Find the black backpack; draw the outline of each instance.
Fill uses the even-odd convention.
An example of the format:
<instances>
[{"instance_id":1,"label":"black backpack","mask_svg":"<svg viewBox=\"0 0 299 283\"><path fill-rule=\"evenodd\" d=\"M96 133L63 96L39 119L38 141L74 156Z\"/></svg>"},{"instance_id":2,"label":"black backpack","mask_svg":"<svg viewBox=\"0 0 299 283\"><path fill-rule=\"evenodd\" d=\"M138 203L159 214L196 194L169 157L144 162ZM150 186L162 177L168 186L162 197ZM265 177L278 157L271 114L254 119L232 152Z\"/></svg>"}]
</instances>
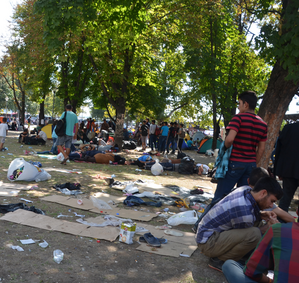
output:
<instances>
[{"instance_id":1,"label":"black backpack","mask_svg":"<svg viewBox=\"0 0 299 283\"><path fill-rule=\"evenodd\" d=\"M178 167L178 173L186 175L189 175L194 173L194 170L195 166L194 159L188 156L186 156L181 159L181 162Z\"/></svg>"},{"instance_id":2,"label":"black backpack","mask_svg":"<svg viewBox=\"0 0 299 283\"><path fill-rule=\"evenodd\" d=\"M55 132L58 137L63 136L66 134L66 119L67 111L65 111L65 114L63 118L57 121L57 126L56 124Z\"/></svg>"}]
</instances>

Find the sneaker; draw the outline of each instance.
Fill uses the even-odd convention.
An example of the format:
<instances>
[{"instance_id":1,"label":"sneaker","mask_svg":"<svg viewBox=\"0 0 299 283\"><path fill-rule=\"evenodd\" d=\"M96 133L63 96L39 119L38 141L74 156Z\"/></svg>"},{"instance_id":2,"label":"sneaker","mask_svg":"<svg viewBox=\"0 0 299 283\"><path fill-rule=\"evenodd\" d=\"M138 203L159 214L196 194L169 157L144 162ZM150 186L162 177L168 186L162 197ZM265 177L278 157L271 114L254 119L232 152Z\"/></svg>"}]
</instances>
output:
<instances>
[{"instance_id":1,"label":"sneaker","mask_svg":"<svg viewBox=\"0 0 299 283\"><path fill-rule=\"evenodd\" d=\"M222 272L222 267L224 263L225 262L221 260L215 257L216 258L210 258L209 261L208 265L209 267L218 271Z\"/></svg>"}]
</instances>

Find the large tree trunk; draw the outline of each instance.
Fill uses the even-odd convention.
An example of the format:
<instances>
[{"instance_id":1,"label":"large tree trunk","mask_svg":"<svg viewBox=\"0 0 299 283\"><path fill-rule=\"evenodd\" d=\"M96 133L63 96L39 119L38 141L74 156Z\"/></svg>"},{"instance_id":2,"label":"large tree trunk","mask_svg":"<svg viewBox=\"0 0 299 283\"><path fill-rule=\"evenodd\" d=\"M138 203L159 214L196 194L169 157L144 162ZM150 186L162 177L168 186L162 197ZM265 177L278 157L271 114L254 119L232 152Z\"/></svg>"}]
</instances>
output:
<instances>
[{"instance_id":1,"label":"large tree trunk","mask_svg":"<svg viewBox=\"0 0 299 283\"><path fill-rule=\"evenodd\" d=\"M126 108L125 107L125 100L122 96L117 99L118 105L119 106L115 108L116 110L115 136L114 135L115 140L115 144L117 144L120 150L122 149L123 133L123 129L125 113Z\"/></svg>"},{"instance_id":2,"label":"large tree trunk","mask_svg":"<svg viewBox=\"0 0 299 283\"><path fill-rule=\"evenodd\" d=\"M266 143L266 147L265 152L261 160L258 165L267 168L271 154L273 150L284 116L293 97L298 91L299 83L296 84L292 81L285 79L288 74L288 71L284 69L278 61L274 66L270 78L270 80L258 113L261 117L268 125L268 139Z\"/></svg>"},{"instance_id":3,"label":"large tree trunk","mask_svg":"<svg viewBox=\"0 0 299 283\"><path fill-rule=\"evenodd\" d=\"M42 124L44 127L45 121L44 108L44 104L45 94L43 97L43 100L40 104L39 119L39 124ZM43 124L42 122L43 120Z\"/></svg>"}]
</instances>

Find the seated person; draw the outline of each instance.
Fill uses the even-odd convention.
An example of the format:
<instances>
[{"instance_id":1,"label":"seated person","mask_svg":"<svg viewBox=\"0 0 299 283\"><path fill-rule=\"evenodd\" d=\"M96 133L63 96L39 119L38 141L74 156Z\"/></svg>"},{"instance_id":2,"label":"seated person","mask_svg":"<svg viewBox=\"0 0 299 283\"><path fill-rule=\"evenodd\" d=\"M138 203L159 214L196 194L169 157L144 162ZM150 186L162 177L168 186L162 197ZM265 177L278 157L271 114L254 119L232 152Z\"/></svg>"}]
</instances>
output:
<instances>
[{"instance_id":1,"label":"seated person","mask_svg":"<svg viewBox=\"0 0 299 283\"><path fill-rule=\"evenodd\" d=\"M87 129L85 128L80 128L78 129L77 140L82 140L83 144L90 142L90 140L87 136L86 131L87 133Z\"/></svg>"},{"instance_id":2,"label":"seated person","mask_svg":"<svg viewBox=\"0 0 299 283\"><path fill-rule=\"evenodd\" d=\"M103 139L100 138L98 143L99 147L98 145L98 150L105 151L110 150L114 145L114 139L111 137L109 137L107 141L107 142Z\"/></svg>"},{"instance_id":3,"label":"seated person","mask_svg":"<svg viewBox=\"0 0 299 283\"><path fill-rule=\"evenodd\" d=\"M298 256L299 252L299 223L289 223L285 224L275 224L270 227L263 237L261 241L252 254L246 264L245 267L239 263L233 260L227 260L224 264L222 269L226 278L229 283L238 283L273 282L290 283L299 282ZM269 270L274 270L274 279L270 279L266 275Z\"/></svg>"},{"instance_id":4,"label":"seated person","mask_svg":"<svg viewBox=\"0 0 299 283\"><path fill-rule=\"evenodd\" d=\"M263 233L273 224L278 223L275 212L269 211L260 211L272 207L274 203L282 197L283 193L282 188L276 180L270 177L259 177L260 172L259 168L253 169L249 179L256 179L258 180L253 189L249 186L243 186L233 191L214 205L200 221L197 229L196 240L202 253L211 258L208 266L220 271L225 260L232 259L237 261L243 258L246 254L254 249L260 240ZM267 224L261 227L255 227L256 224L260 223L262 219L267 221ZM254 183L252 180L250 183Z\"/></svg>"},{"instance_id":5,"label":"seated person","mask_svg":"<svg viewBox=\"0 0 299 283\"><path fill-rule=\"evenodd\" d=\"M35 136L30 137L31 143L29 144L40 144L44 145L45 144L47 140L47 136L45 132L43 132L40 128L38 131L38 134Z\"/></svg>"},{"instance_id":6,"label":"seated person","mask_svg":"<svg viewBox=\"0 0 299 283\"><path fill-rule=\"evenodd\" d=\"M190 140L185 139L186 143L188 147L187 150L197 150L198 149L194 144L192 138L188 139Z\"/></svg>"},{"instance_id":7,"label":"seated person","mask_svg":"<svg viewBox=\"0 0 299 283\"><path fill-rule=\"evenodd\" d=\"M29 137L28 127L27 129L26 127L20 135L19 134L19 138L18 142L20 143L24 143L25 142L25 138L28 137Z\"/></svg>"}]
</instances>

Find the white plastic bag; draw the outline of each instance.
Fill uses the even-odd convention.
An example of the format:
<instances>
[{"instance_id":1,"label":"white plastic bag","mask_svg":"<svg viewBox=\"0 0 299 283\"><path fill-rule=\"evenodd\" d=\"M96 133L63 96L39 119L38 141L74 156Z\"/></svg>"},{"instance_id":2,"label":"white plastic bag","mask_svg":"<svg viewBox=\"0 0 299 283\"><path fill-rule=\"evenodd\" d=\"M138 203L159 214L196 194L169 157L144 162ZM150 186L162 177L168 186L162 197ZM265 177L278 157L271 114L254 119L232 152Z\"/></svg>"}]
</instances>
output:
<instances>
[{"instance_id":1,"label":"white plastic bag","mask_svg":"<svg viewBox=\"0 0 299 283\"><path fill-rule=\"evenodd\" d=\"M106 202L100 199L93 196L90 196L90 200L91 199L94 206L101 210L112 209Z\"/></svg>"},{"instance_id":2,"label":"white plastic bag","mask_svg":"<svg viewBox=\"0 0 299 283\"><path fill-rule=\"evenodd\" d=\"M123 191L124 193L133 194L139 192L138 188L136 187L134 183L130 184L128 184Z\"/></svg>"},{"instance_id":3,"label":"white plastic bag","mask_svg":"<svg viewBox=\"0 0 299 283\"><path fill-rule=\"evenodd\" d=\"M171 217L167 219L168 224L172 226L176 226L182 224L195 224L198 219L198 218L197 214L195 210L187 210L189 211L182 212L172 216Z\"/></svg>"},{"instance_id":4,"label":"white plastic bag","mask_svg":"<svg viewBox=\"0 0 299 283\"><path fill-rule=\"evenodd\" d=\"M151 168L151 170L152 174L156 176L162 174L163 172L163 167L160 163L159 165L159 160L157 159L156 158L155 163Z\"/></svg>"},{"instance_id":5,"label":"white plastic bag","mask_svg":"<svg viewBox=\"0 0 299 283\"><path fill-rule=\"evenodd\" d=\"M7 176L8 180L13 181L43 181L47 180L51 178L51 177L52 176L42 169L27 162L22 158L16 158L11 162L9 167L8 169Z\"/></svg>"},{"instance_id":6,"label":"white plastic bag","mask_svg":"<svg viewBox=\"0 0 299 283\"><path fill-rule=\"evenodd\" d=\"M57 156L57 160L61 162L64 160L64 156L63 153L60 152Z\"/></svg>"}]
</instances>

